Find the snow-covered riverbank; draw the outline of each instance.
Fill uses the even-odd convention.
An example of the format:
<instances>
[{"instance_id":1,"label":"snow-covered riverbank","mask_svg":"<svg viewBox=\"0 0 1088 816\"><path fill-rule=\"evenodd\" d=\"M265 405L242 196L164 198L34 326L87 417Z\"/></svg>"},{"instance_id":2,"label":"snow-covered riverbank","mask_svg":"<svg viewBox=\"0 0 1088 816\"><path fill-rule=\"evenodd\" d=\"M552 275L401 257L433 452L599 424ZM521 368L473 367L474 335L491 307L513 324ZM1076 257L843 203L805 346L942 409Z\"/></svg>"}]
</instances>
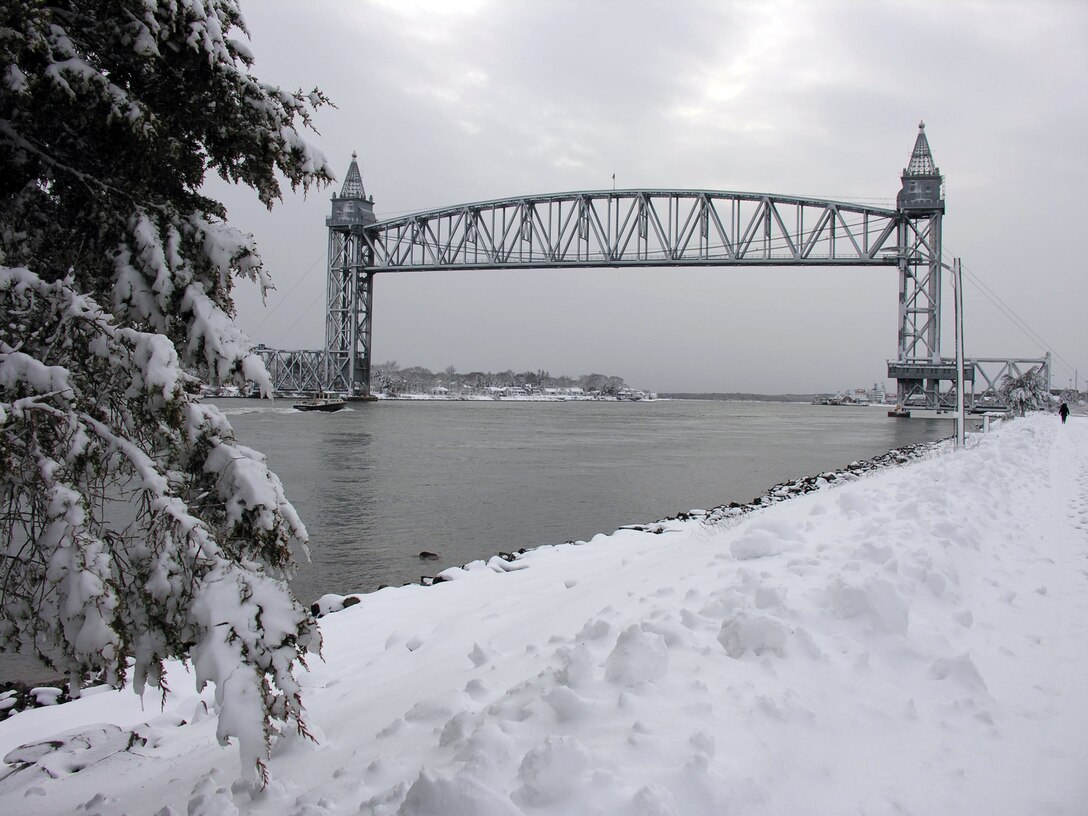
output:
<instances>
[{"instance_id":1,"label":"snow-covered riverbank","mask_svg":"<svg viewBox=\"0 0 1088 816\"><path fill-rule=\"evenodd\" d=\"M155 694L104 691L65 705L27 711L0 723L0 752L52 738L61 747L16 749L0 787L5 812L60 813L181 813L386 814L752 814L895 813L1078 814L1088 800L1088 693L1088 420L1039 416L1008 424L962 451L887 470L715 524L686 519L526 553L500 575L483 565L439 586L384 589L322 620L326 657L302 677L315 744L290 736L277 743L271 765L274 781L263 794L237 783L238 752L216 745L214 723L181 667L174 667L164 712Z\"/></svg>"}]
</instances>

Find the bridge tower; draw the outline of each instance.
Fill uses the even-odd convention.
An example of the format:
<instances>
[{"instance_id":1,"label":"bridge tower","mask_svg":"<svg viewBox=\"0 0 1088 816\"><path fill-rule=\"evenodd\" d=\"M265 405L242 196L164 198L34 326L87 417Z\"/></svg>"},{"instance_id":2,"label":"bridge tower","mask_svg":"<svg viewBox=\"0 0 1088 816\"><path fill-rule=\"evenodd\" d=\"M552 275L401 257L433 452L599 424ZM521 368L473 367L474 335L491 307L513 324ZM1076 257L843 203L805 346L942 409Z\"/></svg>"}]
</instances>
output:
<instances>
[{"instance_id":1,"label":"bridge tower","mask_svg":"<svg viewBox=\"0 0 1088 816\"><path fill-rule=\"evenodd\" d=\"M370 395L371 326L373 274L367 271L372 264L363 234L365 227L376 222L373 197L366 196L356 156L354 152L340 195L333 194L331 215L325 220L329 233L324 387L347 395L366 396Z\"/></svg>"},{"instance_id":2,"label":"bridge tower","mask_svg":"<svg viewBox=\"0 0 1088 816\"><path fill-rule=\"evenodd\" d=\"M940 350L942 242L941 231L945 205L942 188L943 179L934 161L926 135L924 122L920 122L918 133L910 160L901 177L902 186L897 198L897 208L900 214L898 229L899 311L898 356L895 362L889 362L888 375L897 380L898 403L905 405L911 397L924 397L926 407L937 408L941 403L940 380L955 380L955 367L942 360Z\"/></svg>"}]
</instances>

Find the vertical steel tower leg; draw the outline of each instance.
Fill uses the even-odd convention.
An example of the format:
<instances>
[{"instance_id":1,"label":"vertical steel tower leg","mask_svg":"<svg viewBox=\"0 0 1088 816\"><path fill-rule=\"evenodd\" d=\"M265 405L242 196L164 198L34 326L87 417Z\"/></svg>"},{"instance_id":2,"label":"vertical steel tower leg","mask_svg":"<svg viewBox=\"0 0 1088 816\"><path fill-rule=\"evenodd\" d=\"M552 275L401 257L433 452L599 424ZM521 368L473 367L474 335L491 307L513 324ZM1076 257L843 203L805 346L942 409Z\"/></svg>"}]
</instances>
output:
<instances>
[{"instance_id":1,"label":"vertical steel tower leg","mask_svg":"<svg viewBox=\"0 0 1088 816\"><path fill-rule=\"evenodd\" d=\"M899 218L898 244L900 285L899 290L899 314L898 361L888 369L896 372L898 401L905 406L911 398L921 396L927 408L940 408L940 382L945 373L940 351L941 318L942 218L945 207L942 189L943 179L934 162L925 132L925 123L921 123L909 164L902 174L902 187L897 199Z\"/></svg>"},{"instance_id":2,"label":"vertical steel tower leg","mask_svg":"<svg viewBox=\"0 0 1088 816\"><path fill-rule=\"evenodd\" d=\"M350 232L330 229L329 236L329 260L327 286L326 341L325 345L326 355L323 385L324 390L348 392L350 386L346 375L350 368L350 357L353 346L351 335L353 300L352 276L348 259L351 241Z\"/></svg>"},{"instance_id":3,"label":"vertical steel tower leg","mask_svg":"<svg viewBox=\"0 0 1088 816\"><path fill-rule=\"evenodd\" d=\"M372 335L371 315L373 300L373 273L369 271L369 255L361 234L351 231L330 230L327 320L326 325L326 364L325 389L355 396L368 396L370 392L371 339Z\"/></svg>"},{"instance_id":4,"label":"vertical steel tower leg","mask_svg":"<svg viewBox=\"0 0 1088 816\"><path fill-rule=\"evenodd\" d=\"M902 366L917 365L920 371L929 366L939 366L943 363L940 350L941 334L941 222L941 212L934 212L922 217L903 217L899 227L899 302L898 363ZM939 408L940 379L899 376L897 383L897 396L899 404L905 404L909 398L923 396L927 408Z\"/></svg>"},{"instance_id":5,"label":"vertical steel tower leg","mask_svg":"<svg viewBox=\"0 0 1088 816\"><path fill-rule=\"evenodd\" d=\"M930 362L938 365L942 363L940 340L941 317L942 241L941 237L942 225L942 214L938 211L930 217L928 233L929 255L929 271L927 285L927 296L928 324L926 330L926 351ZM928 407L938 408L940 404L940 379L929 379L926 388L926 402Z\"/></svg>"},{"instance_id":6,"label":"vertical steel tower leg","mask_svg":"<svg viewBox=\"0 0 1088 816\"><path fill-rule=\"evenodd\" d=\"M905 219L901 219L898 225L897 252L898 257L899 289L898 315L899 323L897 350L897 360L904 363L908 358L908 337L910 333L910 325L908 321L908 291L910 287L911 268L908 262L909 243L908 238L908 224ZM900 403L904 402L905 396L902 392L902 384L900 384Z\"/></svg>"},{"instance_id":7,"label":"vertical steel tower leg","mask_svg":"<svg viewBox=\"0 0 1088 816\"><path fill-rule=\"evenodd\" d=\"M373 209L373 197L366 197L356 157L354 153L341 193L332 199L332 212L326 223L329 229L329 261L328 270L324 389L356 396L370 396L371 324L373 277L371 252L365 238L365 228L376 221Z\"/></svg>"},{"instance_id":8,"label":"vertical steel tower leg","mask_svg":"<svg viewBox=\"0 0 1088 816\"><path fill-rule=\"evenodd\" d=\"M350 393L359 396L370 396L371 349L372 329L371 319L373 300L373 273L366 271L367 266L360 266L353 274L355 281L354 289L355 297L355 353L351 364L352 368Z\"/></svg>"},{"instance_id":9,"label":"vertical steel tower leg","mask_svg":"<svg viewBox=\"0 0 1088 816\"><path fill-rule=\"evenodd\" d=\"M941 329L942 255L942 215L938 212L931 216L928 230L929 244L929 269L928 294L929 324L927 334L927 348L931 362L941 363Z\"/></svg>"}]
</instances>

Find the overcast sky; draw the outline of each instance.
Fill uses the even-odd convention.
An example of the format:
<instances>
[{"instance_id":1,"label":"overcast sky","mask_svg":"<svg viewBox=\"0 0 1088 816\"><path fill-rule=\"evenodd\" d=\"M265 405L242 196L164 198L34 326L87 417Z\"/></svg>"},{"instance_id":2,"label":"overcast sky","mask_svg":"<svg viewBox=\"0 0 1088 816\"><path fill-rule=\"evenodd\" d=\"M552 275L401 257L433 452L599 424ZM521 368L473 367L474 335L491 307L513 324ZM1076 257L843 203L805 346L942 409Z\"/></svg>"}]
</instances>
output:
<instances>
[{"instance_id":1,"label":"overcast sky","mask_svg":"<svg viewBox=\"0 0 1088 816\"><path fill-rule=\"evenodd\" d=\"M1088 180L1088 2L1064 1L728 2L713 0L357 0L300 4L295 0L242 0L259 78L293 89L319 87L338 105L317 115L319 134L310 136L342 178L355 150L379 218L442 206L519 195L610 187L613 172L619 188L699 188L803 195L892 206L922 118L945 184L944 255L962 257L966 271L966 347L969 357L1055 355L1054 385L1088 380L1088 256L1084 242ZM375 278L373 361L465 370L547 370L554 374L607 373L657 391L815 392L885 382L885 360L896 356L898 280L894 269L716 269L463 272L386 274ZM244 283L236 289L239 323L254 341L282 348L323 347L329 190L287 198L270 214L248 193L213 182L208 189L227 203L231 223L255 235L277 287L265 306ZM1027 334L1003 310L1010 309L1030 328ZM944 352L954 354L948 327Z\"/></svg>"}]
</instances>

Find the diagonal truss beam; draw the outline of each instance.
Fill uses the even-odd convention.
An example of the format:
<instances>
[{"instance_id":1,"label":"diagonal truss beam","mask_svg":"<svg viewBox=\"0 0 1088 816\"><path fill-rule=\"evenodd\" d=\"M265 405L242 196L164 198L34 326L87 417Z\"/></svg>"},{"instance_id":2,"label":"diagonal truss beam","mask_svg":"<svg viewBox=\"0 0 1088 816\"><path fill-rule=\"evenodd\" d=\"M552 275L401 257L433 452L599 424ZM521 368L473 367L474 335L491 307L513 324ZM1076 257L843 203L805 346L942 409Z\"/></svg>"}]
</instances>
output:
<instances>
[{"instance_id":1,"label":"diagonal truss beam","mask_svg":"<svg viewBox=\"0 0 1088 816\"><path fill-rule=\"evenodd\" d=\"M362 231L373 273L402 271L522 268L660 266L782 266L805 265L840 266L893 266L901 261L896 230L905 217L897 211L840 202L763 194L699 190L625 190L575 192L495 200L418 213L369 225ZM926 258L907 259L908 264L925 264Z\"/></svg>"}]
</instances>

